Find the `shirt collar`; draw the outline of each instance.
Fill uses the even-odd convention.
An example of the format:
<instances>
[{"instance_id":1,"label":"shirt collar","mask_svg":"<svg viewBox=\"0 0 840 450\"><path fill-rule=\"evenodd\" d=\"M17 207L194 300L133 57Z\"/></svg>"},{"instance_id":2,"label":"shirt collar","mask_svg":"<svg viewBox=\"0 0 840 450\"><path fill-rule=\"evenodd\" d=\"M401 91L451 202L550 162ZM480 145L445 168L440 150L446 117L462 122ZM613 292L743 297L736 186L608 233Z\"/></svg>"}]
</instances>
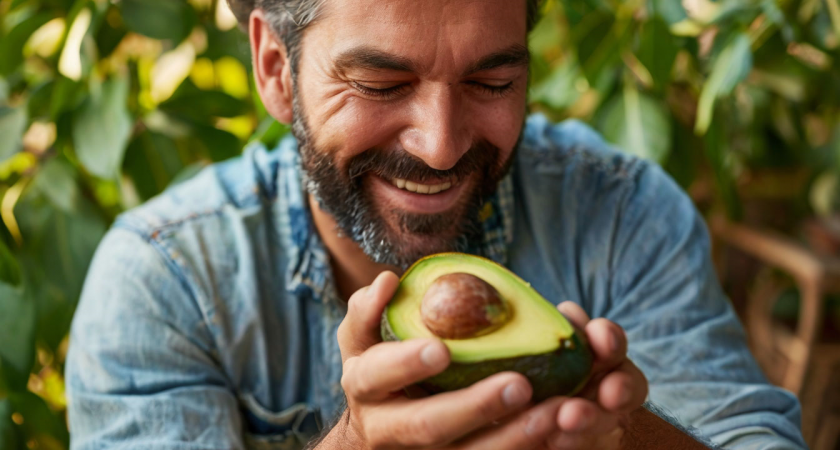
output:
<instances>
[{"instance_id":1,"label":"shirt collar","mask_svg":"<svg viewBox=\"0 0 840 450\"><path fill-rule=\"evenodd\" d=\"M289 263L286 278L287 289L299 296L308 290L313 300L327 302L338 298L333 281L328 253L315 228L303 188L302 175L296 140L291 135L281 140L275 152L278 164L276 188L275 216L277 232L286 251ZM497 190L484 200L480 214L483 235L476 245L470 246L467 252L488 258L502 265L507 263L507 249L513 239L513 217L514 197L512 176L509 172L500 182Z\"/></svg>"}]
</instances>

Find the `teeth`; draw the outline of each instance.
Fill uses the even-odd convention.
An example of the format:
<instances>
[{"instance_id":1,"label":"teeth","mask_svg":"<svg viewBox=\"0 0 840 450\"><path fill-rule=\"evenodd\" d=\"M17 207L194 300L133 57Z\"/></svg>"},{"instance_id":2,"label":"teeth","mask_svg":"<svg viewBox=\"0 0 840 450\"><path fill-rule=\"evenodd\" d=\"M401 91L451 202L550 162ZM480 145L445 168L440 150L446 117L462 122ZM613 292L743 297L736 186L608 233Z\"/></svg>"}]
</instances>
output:
<instances>
[{"instance_id":1,"label":"teeth","mask_svg":"<svg viewBox=\"0 0 840 450\"><path fill-rule=\"evenodd\" d=\"M406 180L397 178L395 178L390 181L396 187L412 192L424 194L435 194L447 190L452 187L453 182L449 181L440 184L430 185L421 184Z\"/></svg>"}]
</instances>

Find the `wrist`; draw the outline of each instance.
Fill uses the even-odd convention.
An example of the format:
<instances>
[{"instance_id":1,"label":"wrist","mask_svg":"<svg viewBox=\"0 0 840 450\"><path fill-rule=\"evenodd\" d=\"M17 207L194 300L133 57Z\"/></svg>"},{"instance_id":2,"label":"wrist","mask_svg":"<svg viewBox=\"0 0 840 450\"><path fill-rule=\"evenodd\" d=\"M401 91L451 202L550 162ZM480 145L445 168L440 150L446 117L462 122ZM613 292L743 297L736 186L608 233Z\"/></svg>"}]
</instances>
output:
<instances>
[{"instance_id":1,"label":"wrist","mask_svg":"<svg viewBox=\"0 0 840 450\"><path fill-rule=\"evenodd\" d=\"M367 447L355 427L351 422L352 418L349 409L346 409L342 415L335 424L317 445L311 448L314 450L347 450L354 449L365 450Z\"/></svg>"}]
</instances>

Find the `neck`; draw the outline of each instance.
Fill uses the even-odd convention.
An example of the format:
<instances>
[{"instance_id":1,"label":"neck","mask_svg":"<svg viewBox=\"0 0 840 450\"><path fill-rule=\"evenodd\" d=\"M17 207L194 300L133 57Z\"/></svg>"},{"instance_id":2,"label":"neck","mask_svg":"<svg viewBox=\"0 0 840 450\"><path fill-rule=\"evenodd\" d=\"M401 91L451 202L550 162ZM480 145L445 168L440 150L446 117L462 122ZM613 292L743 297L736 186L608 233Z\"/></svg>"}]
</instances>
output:
<instances>
[{"instance_id":1,"label":"neck","mask_svg":"<svg viewBox=\"0 0 840 450\"><path fill-rule=\"evenodd\" d=\"M321 209L313 196L309 195L309 204L315 227L330 256L331 266L339 295L346 302L352 294L363 287L370 285L379 273L386 270L390 270L399 275L401 271L396 267L377 263L371 260L356 243L346 236L340 235L338 225L331 215Z\"/></svg>"}]
</instances>

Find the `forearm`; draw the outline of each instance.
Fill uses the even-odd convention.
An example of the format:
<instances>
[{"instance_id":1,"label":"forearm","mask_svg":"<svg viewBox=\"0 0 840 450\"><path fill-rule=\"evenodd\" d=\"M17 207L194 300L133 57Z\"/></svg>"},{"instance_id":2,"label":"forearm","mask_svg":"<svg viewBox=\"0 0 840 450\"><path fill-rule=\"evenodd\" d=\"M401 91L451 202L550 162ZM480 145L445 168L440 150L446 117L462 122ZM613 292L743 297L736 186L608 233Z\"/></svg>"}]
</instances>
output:
<instances>
[{"instance_id":1,"label":"forearm","mask_svg":"<svg viewBox=\"0 0 840 450\"><path fill-rule=\"evenodd\" d=\"M696 450L707 450L711 448L690 435L688 431L679 428L643 407L630 414L623 438L621 448L625 450L669 450L673 449Z\"/></svg>"}]
</instances>

